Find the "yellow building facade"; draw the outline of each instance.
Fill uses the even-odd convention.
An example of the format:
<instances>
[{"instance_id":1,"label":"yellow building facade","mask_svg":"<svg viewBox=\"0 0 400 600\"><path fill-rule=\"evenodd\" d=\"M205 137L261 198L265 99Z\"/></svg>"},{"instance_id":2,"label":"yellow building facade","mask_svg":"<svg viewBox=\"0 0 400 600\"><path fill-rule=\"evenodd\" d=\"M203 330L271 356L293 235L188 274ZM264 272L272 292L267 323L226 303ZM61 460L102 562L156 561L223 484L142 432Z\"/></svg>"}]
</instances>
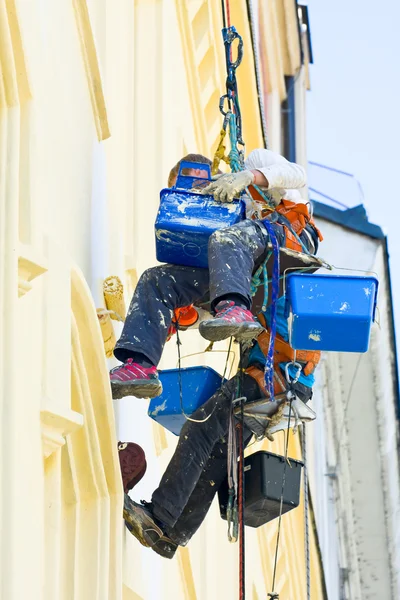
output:
<instances>
[{"instance_id":1,"label":"yellow building facade","mask_svg":"<svg viewBox=\"0 0 400 600\"><path fill-rule=\"evenodd\" d=\"M127 304L139 273L155 263L153 226L161 187L165 186L170 167L186 152L213 154L222 124L217 102L224 91L225 69L220 2L212 0L0 0L0 266L1 496L1 598L5 600L209 600L238 597L238 547L227 542L226 527L214 505L204 525L187 548L180 550L173 561L165 561L140 545L122 525L123 492L116 446L125 420L135 442L142 434L151 478L161 475L177 440L147 418L145 403L131 398L113 407L107 375L113 359L107 361L96 309L104 308L103 281L108 275L118 275L123 283ZM285 76L295 76L297 128L296 148L299 162L305 163L304 106L308 82L307 61L302 65L297 11L293 1L279 0L255 5L256 39L261 58L260 90L266 109L270 148L281 152L281 104L286 95ZM264 146L248 11L246 0L231 1L231 20L244 39L245 55L238 76L247 150ZM303 505L283 517L276 587L281 600L306 599ZM275 521L262 528L246 532L247 598L262 599L271 591L277 525ZM324 598L316 540L311 527L311 600ZM195 332L188 332L184 338L184 353L203 352L206 343ZM283 435L272 444L252 445L250 452L263 447L283 453ZM164 353L163 365L175 366L176 352L174 345ZM290 439L289 456L301 457L298 435ZM213 367L221 369L225 359L222 353L206 358ZM200 365L204 355L191 359Z\"/></svg>"}]
</instances>

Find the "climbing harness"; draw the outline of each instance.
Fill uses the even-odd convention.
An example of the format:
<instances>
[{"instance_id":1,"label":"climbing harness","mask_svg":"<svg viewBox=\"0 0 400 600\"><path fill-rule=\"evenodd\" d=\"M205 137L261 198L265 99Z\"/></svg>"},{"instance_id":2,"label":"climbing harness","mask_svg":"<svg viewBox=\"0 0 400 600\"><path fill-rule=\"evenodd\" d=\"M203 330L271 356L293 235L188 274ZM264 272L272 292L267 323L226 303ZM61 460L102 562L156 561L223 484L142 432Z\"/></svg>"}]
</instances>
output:
<instances>
[{"instance_id":1,"label":"climbing harness","mask_svg":"<svg viewBox=\"0 0 400 600\"><path fill-rule=\"evenodd\" d=\"M305 350L294 350L290 345L281 335L277 333L275 343L275 351L274 362L277 364L284 362L300 363L304 374L307 376L313 373L321 358L321 351ZM258 337L257 341L263 354L265 355L269 346L269 339L271 334L266 321L265 317L262 313L258 318L265 329Z\"/></svg>"}]
</instances>

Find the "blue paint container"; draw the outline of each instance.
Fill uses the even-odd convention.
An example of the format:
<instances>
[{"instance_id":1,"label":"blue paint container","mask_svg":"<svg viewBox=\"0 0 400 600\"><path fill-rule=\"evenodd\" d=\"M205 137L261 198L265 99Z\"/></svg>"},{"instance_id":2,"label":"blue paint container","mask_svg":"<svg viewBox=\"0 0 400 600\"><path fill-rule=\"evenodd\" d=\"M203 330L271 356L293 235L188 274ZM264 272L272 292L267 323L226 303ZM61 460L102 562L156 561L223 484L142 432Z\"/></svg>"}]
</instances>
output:
<instances>
[{"instance_id":1,"label":"blue paint container","mask_svg":"<svg viewBox=\"0 0 400 600\"><path fill-rule=\"evenodd\" d=\"M163 391L161 395L155 398L151 399L148 410L148 415L161 425L176 435L179 435L182 427L186 420L181 408L180 398L179 369L161 370L159 377L163 386ZM212 397L222 384L222 378L216 371L209 367L205 366L195 366L181 369L182 393L182 404L184 412L189 416L193 413L210 398Z\"/></svg>"},{"instance_id":2,"label":"blue paint container","mask_svg":"<svg viewBox=\"0 0 400 600\"><path fill-rule=\"evenodd\" d=\"M365 353L368 350L371 326L374 321L377 300L378 280L374 277L295 273L287 276L286 290L287 302L286 309L289 320L289 338L290 344L294 349Z\"/></svg>"},{"instance_id":3,"label":"blue paint container","mask_svg":"<svg viewBox=\"0 0 400 600\"><path fill-rule=\"evenodd\" d=\"M208 241L211 234L219 229L231 226L245 219L245 204L239 200L228 203L216 203L211 195L203 195L199 192L194 192L189 188L209 184L211 177L209 165L196 163L182 162L175 187L163 189L160 194L160 205L155 224L156 248L157 260L161 262L187 266L208 268ZM208 171L208 179L203 179L183 175L181 170L190 168L200 168Z\"/></svg>"}]
</instances>

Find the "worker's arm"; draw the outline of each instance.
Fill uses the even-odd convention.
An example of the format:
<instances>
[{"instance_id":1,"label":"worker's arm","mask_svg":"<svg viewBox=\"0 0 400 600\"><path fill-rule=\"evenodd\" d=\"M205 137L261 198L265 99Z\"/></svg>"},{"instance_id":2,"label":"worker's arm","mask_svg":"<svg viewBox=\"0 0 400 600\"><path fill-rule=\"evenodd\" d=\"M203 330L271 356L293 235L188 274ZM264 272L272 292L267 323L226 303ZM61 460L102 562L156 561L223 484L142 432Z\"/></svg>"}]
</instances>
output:
<instances>
[{"instance_id":1,"label":"worker's arm","mask_svg":"<svg viewBox=\"0 0 400 600\"><path fill-rule=\"evenodd\" d=\"M245 162L246 169L237 173L230 173L215 177L212 183L202 190L204 194L212 194L217 201L224 202L230 202L247 187L254 184L270 190L276 190L277 203L279 203L283 190L288 189L295 189L303 187L306 183L306 174L304 169L299 165L290 162L278 154L266 149L253 150Z\"/></svg>"},{"instance_id":2,"label":"worker's arm","mask_svg":"<svg viewBox=\"0 0 400 600\"><path fill-rule=\"evenodd\" d=\"M257 149L250 153L245 162L245 168L253 173L254 179L253 184L271 189L296 189L304 187L307 182L306 172L302 166L288 161L280 155L269 150L263 149Z\"/></svg>"}]
</instances>

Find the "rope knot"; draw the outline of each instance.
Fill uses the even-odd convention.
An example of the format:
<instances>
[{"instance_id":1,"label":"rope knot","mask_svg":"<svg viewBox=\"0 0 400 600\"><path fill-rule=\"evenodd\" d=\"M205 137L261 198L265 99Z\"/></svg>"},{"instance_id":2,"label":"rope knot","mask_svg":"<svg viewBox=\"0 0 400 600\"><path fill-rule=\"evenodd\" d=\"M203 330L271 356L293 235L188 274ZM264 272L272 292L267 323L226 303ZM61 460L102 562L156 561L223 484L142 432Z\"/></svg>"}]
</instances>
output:
<instances>
[{"instance_id":1,"label":"rope knot","mask_svg":"<svg viewBox=\"0 0 400 600\"><path fill-rule=\"evenodd\" d=\"M275 592L271 592L273 593L268 593L268 598L269 596L270 600L279 600L279 594Z\"/></svg>"}]
</instances>

